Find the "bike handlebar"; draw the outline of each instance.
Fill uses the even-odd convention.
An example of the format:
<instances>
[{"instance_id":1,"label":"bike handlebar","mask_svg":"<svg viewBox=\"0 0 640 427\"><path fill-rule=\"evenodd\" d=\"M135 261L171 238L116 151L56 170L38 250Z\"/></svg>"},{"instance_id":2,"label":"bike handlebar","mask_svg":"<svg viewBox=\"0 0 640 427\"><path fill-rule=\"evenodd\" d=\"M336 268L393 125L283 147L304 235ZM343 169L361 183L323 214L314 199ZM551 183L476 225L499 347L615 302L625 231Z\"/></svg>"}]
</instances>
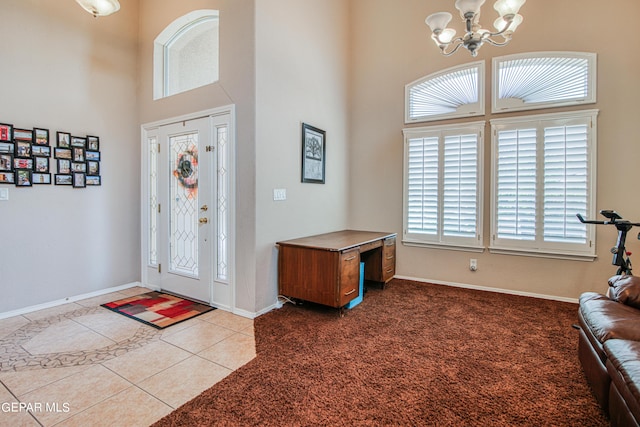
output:
<instances>
[{"instance_id":1,"label":"bike handlebar","mask_svg":"<svg viewBox=\"0 0 640 427\"><path fill-rule=\"evenodd\" d=\"M607 221L591 220L587 220L580 214L575 214L581 223L589 224L610 225L620 225L627 226L631 229L631 226L640 226L640 223L633 223L627 220L622 219L618 214L613 211L600 211L601 214L606 214L604 215L612 220ZM639 237L640 240L640 234Z\"/></svg>"}]
</instances>

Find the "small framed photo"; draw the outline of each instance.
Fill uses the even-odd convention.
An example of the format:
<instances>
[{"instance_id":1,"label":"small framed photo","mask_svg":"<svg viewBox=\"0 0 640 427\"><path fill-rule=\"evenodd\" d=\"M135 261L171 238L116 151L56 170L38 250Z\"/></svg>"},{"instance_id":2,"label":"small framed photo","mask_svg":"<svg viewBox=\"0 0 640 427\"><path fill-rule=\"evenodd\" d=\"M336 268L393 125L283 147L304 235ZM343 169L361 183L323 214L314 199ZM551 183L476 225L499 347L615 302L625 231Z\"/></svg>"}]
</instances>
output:
<instances>
[{"instance_id":1,"label":"small framed photo","mask_svg":"<svg viewBox=\"0 0 640 427\"><path fill-rule=\"evenodd\" d=\"M13 172L0 172L0 184L15 184L15 173Z\"/></svg>"},{"instance_id":2,"label":"small framed photo","mask_svg":"<svg viewBox=\"0 0 640 427\"><path fill-rule=\"evenodd\" d=\"M101 176L91 176L87 175L86 178L86 185L89 186L100 186L101 184Z\"/></svg>"},{"instance_id":3,"label":"small framed photo","mask_svg":"<svg viewBox=\"0 0 640 427\"><path fill-rule=\"evenodd\" d=\"M45 184L51 184L51 174L49 173L33 173L32 176L32 181L34 185Z\"/></svg>"},{"instance_id":4,"label":"small framed photo","mask_svg":"<svg viewBox=\"0 0 640 427\"><path fill-rule=\"evenodd\" d=\"M24 157L26 158L31 157L32 153L32 146L31 142L25 141L16 140L15 147L15 156L18 157Z\"/></svg>"},{"instance_id":5,"label":"small framed photo","mask_svg":"<svg viewBox=\"0 0 640 427\"><path fill-rule=\"evenodd\" d=\"M74 172L79 172L86 173L87 169L87 163L83 162L71 162L71 171Z\"/></svg>"},{"instance_id":6,"label":"small framed photo","mask_svg":"<svg viewBox=\"0 0 640 427\"><path fill-rule=\"evenodd\" d=\"M0 153L0 172L6 172L13 171L13 154L9 153Z\"/></svg>"},{"instance_id":7,"label":"small framed photo","mask_svg":"<svg viewBox=\"0 0 640 427\"><path fill-rule=\"evenodd\" d=\"M12 141L13 139L13 125L9 124L0 123L0 141Z\"/></svg>"},{"instance_id":8,"label":"small framed photo","mask_svg":"<svg viewBox=\"0 0 640 427\"><path fill-rule=\"evenodd\" d=\"M86 156L86 160L89 160L100 161L100 152L98 151L86 150L85 154Z\"/></svg>"},{"instance_id":9,"label":"small framed photo","mask_svg":"<svg viewBox=\"0 0 640 427\"><path fill-rule=\"evenodd\" d=\"M91 176L95 176L100 175L100 163L96 161L88 161L86 162L87 168L86 173Z\"/></svg>"},{"instance_id":10,"label":"small framed photo","mask_svg":"<svg viewBox=\"0 0 640 427\"><path fill-rule=\"evenodd\" d=\"M26 169L33 170L34 162L32 158L14 158L14 169Z\"/></svg>"},{"instance_id":11,"label":"small framed photo","mask_svg":"<svg viewBox=\"0 0 640 427\"><path fill-rule=\"evenodd\" d=\"M12 155L15 151L15 144L12 142L0 142L0 153L12 153Z\"/></svg>"},{"instance_id":12,"label":"small framed photo","mask_svg":"<svg viewBox=\"0 0 640 427\"><path fill-rule=\"evenodd\" d=\"M33 130L33 143L36 145L49 145L49 130L47 129L35 128Z\"/></svg>"},{"instance_id":13,"label":"small framed photo","mask_svg":"<svg viewBox=\"0 0 640 427\"><path fill-rule=\"evenodd\" d=\"M18 187L28 187L32 186L32 170L24 169L17 169L15 172L16 177L15 180L16 180L15 185Z\"/></svg>"},{"instance_id":14,"label":"small framed photo","mask_svg":"<svg viewBox=\"0 0 640 427\"><path fill-rule=\"evenodd\" d=\"M30 143L33 141L33 130L31 129L24 129L14 128L13 132L13 136L15 141L26 141Z\"/></svg>"},{"instance_id":15,"label":"small framed photo","mask_svg":"<svg viewBox=\"0 0 640 427\"><path fill-rule=\"evenodd\" d=\"M55 185L72 185L73 181L72 176L71 174L56 174L55 177Z\"/></svg>"},{"instance_id":16,"label":"small framed photo","mask_svg":"<svg viewBox=\"0 0 640 427\"><path fill-rule=\"evenodd\" d=\"M86 187L86 174L84 173L75 172L71 175L73 175L73 187L76 188L82 188Z\"/></svg>"},{"instance_id":17,"label":"small framed photo","mask_svg":"<svg viewBox=\"0 0 640 427\"><path fill-rule=\"evenodd\" d=\"M57 147L65 148L69 148L70 146L71 137L70 133L57 131Z\"/></svg>"},{"instance_id":18,"label":"small framed photo","mask_svg":"<svg viewBox=\"0 0 640 427\"><path fill-rule=\"evenodd\" d=\"M99 137L97 136L92 136L88 135L87 138L87 150L99 151Z\"/></svg>"},{"instance_id":19,"label":"small framed photo","mask_svg":"<svg viewBox=\"0 0 640 427\"><path fill-rule=\"evenodd\" d=\"M87 140L87 138L83 137L72 136L70 145L73 147L77 147L86 148Z\"/></svg>"},{"instance_id":20,"label":"small framed photo","mask_svg":"<svg viewBox=\"0 0 640 427\"><path fill-rule=\"evenodd\" d=\"M325 158L326 150L325 131L314 127L303 122L302 127L302 172L301 181L304 183L314 183L325 184Z\"/></svg>"},{"instance_id":21,"label":"small framed photo","mask_svg":"<svg viewBox=\"0 0 640 427\"><path fill-rule=\"evenodd\" d=\"M49 171L49 158L47 157L36 157L34 158L35 162L34 167L35 172L44 173L48 173Z\"/></svg>"},{"instance_id":22,"label":"small framed photo","mask_svg":"<svg viewBox=\"0 0 640 427\"><path fill-rule=\"evenodd\" d=\"M50 157L51 155L51 147L47 145L46 146L40 145L32 145L32 156L45 157Z\"/></svg>"},{"instance_id":23,"label":"small framed photo","mask_svg":"<svg viewBox=\"0 0 640 427\"><path fill-rule=\"evenodd\" d=\"M54 158L59 159L66 159L71 160L72 156L72 153L70 148L64 148L56 147L54 150Z\"/></svg>"},{"instance_id":24,"label":"small framed photo","mask_svg":"<svg viewBox=\"0 0 640 427\"><path fill-rule=\"evenodd\" d=\"M75 162L84 162L85 160L85 149L80 147L72 147L72 160Z\"/></svg>"},{"instance_id":25,"label":"small framed photo","mask_svg":"<svg viewBox=\"0 0 640 427\"><path fill-rule=\"evenodd\" d=\"M59 174L70 174L71 172L71 160L67 159L58 159L57 162L57 169Z\"/></svg>"}]
</instances>

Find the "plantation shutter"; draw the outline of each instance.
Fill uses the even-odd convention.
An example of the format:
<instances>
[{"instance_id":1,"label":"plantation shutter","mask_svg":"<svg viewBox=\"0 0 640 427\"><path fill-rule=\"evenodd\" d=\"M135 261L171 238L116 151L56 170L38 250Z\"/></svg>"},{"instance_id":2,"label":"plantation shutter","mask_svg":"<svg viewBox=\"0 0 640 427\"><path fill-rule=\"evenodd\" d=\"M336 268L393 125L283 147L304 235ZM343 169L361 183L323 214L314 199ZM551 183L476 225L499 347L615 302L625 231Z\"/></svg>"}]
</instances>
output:
<instances>
[{"instance_id":1,"label":"plantation shutter","mask_svg":"<svg viewBox=\"0 0 640 427\"><path fill-rule=\"evenodd\" d=\"M537 133L535 128L507 130L498 132L497 197L497 236L502 239L535 240L536 232L536 213L537 143L536 139Z\"/></svg>"},{"instance_id":2,"label":"plantation shutter","mask_svg":"<svg viewBox=\"0 0 640 427\"><path fill-rule=\"evenodd\" d=\"M469 237L474 238L476 234L477 214L478 139L478 134L447 136L444 141L444 167L443 214L443 234L447 236Z\"/></svg>"},{"instance_id":3,"label":"plantation shutter","mask_svg":"<svg viewBox=\"0 0 640 427\"><path fill-rule=\"evenodd\" d=\"M438 137L428 137L426 138L413 138L408 141L407 192L407 224L409 233L421 233L433 235L438 235L438 206L439 162Z\"/></svg>"}]
</instances>

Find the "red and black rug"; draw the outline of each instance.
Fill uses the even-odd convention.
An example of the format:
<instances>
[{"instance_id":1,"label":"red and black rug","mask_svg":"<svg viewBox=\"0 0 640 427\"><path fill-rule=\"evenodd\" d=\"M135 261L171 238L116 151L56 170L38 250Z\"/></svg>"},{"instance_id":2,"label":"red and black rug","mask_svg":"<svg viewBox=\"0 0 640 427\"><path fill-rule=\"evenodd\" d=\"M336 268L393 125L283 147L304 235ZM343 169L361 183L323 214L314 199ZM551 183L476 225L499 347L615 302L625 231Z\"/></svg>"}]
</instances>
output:
<instances>
[{"instance_id":1,"label":"red and black rug","mask_svg":"<svg viewBox=\"0 0 640 427\"><path fill-rule=\"evenodd\" d=\"M215 309L215 308L207 305L165 293L153 291L147 293L110 302L102 305L105 308L159 329L163 329L170 326L200 315Z\"/></svg>"}]
</instances>

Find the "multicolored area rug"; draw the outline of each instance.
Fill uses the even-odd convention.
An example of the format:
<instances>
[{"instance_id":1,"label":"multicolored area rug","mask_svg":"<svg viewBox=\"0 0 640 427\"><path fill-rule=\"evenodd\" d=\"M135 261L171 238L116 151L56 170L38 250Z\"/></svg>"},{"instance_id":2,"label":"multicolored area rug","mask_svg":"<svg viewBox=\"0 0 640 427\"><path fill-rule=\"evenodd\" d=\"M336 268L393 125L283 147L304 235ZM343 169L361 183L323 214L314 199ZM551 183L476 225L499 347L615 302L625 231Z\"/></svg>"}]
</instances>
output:
<instances>
[{"instance_id":1,"label":"multicolored area rug","mask_svg":"<svg viewBox=\"0 0 640 427\"><path fill-rule=\"evenodd\" d=\"M165 293L153 291L146 293L103 304L101 306L108 309L141 322L159 329L163 329L167 327L200 315L215 309L215 308L207 305Z\"/></svg>"}]
</instances>

